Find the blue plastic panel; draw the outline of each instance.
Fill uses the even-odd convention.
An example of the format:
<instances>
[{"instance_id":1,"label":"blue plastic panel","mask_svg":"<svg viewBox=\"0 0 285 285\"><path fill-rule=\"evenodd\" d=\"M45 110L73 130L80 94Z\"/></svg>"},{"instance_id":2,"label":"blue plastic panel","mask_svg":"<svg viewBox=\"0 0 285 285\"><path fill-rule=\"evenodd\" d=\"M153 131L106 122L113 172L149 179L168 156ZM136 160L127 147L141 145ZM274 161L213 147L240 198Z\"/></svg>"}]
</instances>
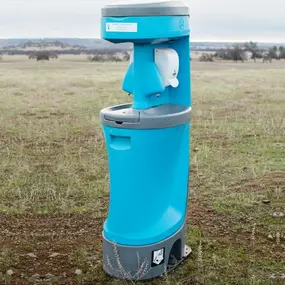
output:
<instances>
[{"instance_id":1,"label":"blue plastic panel","mask_svg":"<svg viewBox=\"0 0 285 285\"><path fill-rule=\"evenodd\" d=\"M103 127L106 141L109 161L110 179L110 205L108 218L104 225L104 234L107 239L122 245L146 245L155 243L169 237L181 228L185 221L186 213L188 190L189 158L189 148L190 124L185 124L173 128L153 130L132 130Z\"/></svg>"}]
</instances>

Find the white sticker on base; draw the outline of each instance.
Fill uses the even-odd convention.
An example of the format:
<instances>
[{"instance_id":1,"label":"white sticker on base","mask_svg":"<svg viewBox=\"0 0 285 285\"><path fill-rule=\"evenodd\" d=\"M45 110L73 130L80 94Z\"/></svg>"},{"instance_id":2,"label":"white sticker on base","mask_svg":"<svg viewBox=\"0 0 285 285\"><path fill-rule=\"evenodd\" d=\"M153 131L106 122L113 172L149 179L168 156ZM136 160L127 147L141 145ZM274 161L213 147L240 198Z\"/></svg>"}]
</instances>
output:
<instances>
[{"instance_id":1,"label":"white sticker on base","mask_svg":"<svg viewBox=\"0 0 285 285\"><path fill-rule=\"evenodd\" d=\"M106 31L109 32L131 32L136 33L138 30L138 24L136 23L106 23Z\"/></svg>"},{"instance_id":2,"label":"white sticker on base","mask_svg":"<svg viewBox=\"0 0 285 285\"><path fill-rule=\"evenodd\" d=\"M156 251L153 251L153 258L152 263L155 265L160 265L164 260L164 248Z\"/></svg>"}]
</instances>

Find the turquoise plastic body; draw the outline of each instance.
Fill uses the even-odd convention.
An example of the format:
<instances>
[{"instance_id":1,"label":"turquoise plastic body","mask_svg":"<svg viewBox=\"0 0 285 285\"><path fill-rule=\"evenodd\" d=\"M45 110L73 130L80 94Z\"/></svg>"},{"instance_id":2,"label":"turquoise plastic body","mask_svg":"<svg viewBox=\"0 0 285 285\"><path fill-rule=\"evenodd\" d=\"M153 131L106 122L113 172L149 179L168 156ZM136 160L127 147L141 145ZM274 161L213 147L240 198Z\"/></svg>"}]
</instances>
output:
<instances>
[{"instance_id":1,"label":"turquoise plastic body","mask_svg":"<svg viewBox=\"0 0 285 285\"><path fill-rule=\"evenodd\" d=\"M190 123L174 127L162 129L153 129L147 130L115 128L103 126L107 146L110 177L110 203L108 217L104 225L104 235L107 239L120 245L135 246L142 246L160 242L174 234L182 227L185 221L188 195L189 151ZM191 106L190 57L190 33L188 16L159 16L157 17L110 17L102 18L102 38L114 43L133 42L134 46L133 56L134 60L128 67L122 86L124 91L133 95L133 108L140 109L146 109L163 104L174 104L186 106ZM165 87L160 73L155 63L155 48L172 48L178 53L180 66L178 76L179 84L177 88ZM132 32L120 31L110 32L110 23L137 25L137 30Z\"/></svg>"},{"instance_id":2,"label":"turquoise plastic body","mask_svg":"<svg viewBox=\"0 0 285 285\"><path fill-rule=\"evenodd\" d=\"M129 66L122 85L122 89L126 92L133 95L133 108L138 109L145 109L163 104L175 104L187 106L191 106L190 81L190 45L189 38L190 32L188 16L161 16L159 17L108 17L102 18L102 31L101 29L102 38L114 43L130 42L134 43L134 50L133 54L134 60ZM170 48L176 50L179 56L179 71L178 76L179 84L178 88L164 87L163 80L155 62L154 56L156 48ZM125 32L123 31L117 32L108 31L108 25L113 24L137 24L137 32Z\"/></svg>"},{"instance_id":3,"label":"turquoise plastic body","mask_svg":"<svg viewBox=\"0 0 285 285\"><path fill-rule=\"evenodd\" d=\"M142 246L162 241L177 232L183 225L185 221L188 194L189 148L190 124L185 124L171 128L151 130L132 130L107 127L103 127L107 146L110 176L110 204L108 217L104 225L104 234L106 238L118 244Z\"/></svg>"}]
</instances>

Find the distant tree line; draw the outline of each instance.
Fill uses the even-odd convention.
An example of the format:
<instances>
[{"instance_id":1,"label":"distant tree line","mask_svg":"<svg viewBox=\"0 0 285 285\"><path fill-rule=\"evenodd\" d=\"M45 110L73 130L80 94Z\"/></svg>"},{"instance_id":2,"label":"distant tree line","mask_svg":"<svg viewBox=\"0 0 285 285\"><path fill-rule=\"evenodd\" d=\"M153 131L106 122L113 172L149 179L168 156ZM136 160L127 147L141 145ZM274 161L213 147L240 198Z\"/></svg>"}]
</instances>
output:
<instances>
[{"instance_id":1,"label":"distant tree line","mask_svg":"<svg viewBox=\"0 0 285 285\"><path fill-rule=\"evenodd\" d=\"M213 54L208 53L204 53L200 56L199 61L204 62L214 62L215 55Z\"/></svg>"},{"instance_id":2,"label":"distant tree line","mask_svg":"<svg viewBox=\"0 0 285 285\"><path fill-rule=\"evenodd\" d=\"M103 51L89 51L87 54L87 60L91 61L92 62L104 62L109 61L116 62L129 61L130 59L130 52L126 51L118 52L114 52L110 50L107 50ZM41 51L36 51L30 52L26 54L30 60L44 61L48 61L52 59L56 59L58 58L60 54L55 51L49 51L39 50ZM2 59L2 57L0 53L0 62Z\"/></svg>"},{"instance_id":3,"label":"distant tree line","mask_svg":"<svg viewBox=\"0 0 285 285\"><path fill-rule=\"evenodd\" d=\"M114 62L129 61L130 59L130 53L125 51L125 52L116 53L112 52L98 52L88 56L87 59L92 62L101 62L110 61Z\"/></svg>"},{"instance_id":4,"label":"distant tree line","mask_svg":"<svg viewBox=\"0 0 285 285\"><path fill-rule=\"evenodd\" d=\"M49 61L51 59L57 59L58 57L58 56L55 52L39 51L37 52L33 52L29 54L29 59L36 59L38 61L45 61L43 60Z\"/></svg>"},{"instance_id":5,"label":"distant tree line","mask_svg":"<svg viewBox=\"0 0 285 285\"><path fill-rule=\"evenodd\" d=\"M101 62L110 61L114 62L129 61L130 59L130 53L128 52L116 53L107 51L103 52L98 52L91 55L88 55L87 59L92 62ZM51 59L57 59L59 55L54 52L42 51L36 51L38 52L33 52L29 54L29 59L35 59L38 61L48 61Z\"/></svg>"},{"instance_id":6,"label":"distant tree line","mask_svg":"<svg viewBox=\"0 0 285 285\"><path fill-rule=\"evenodd\" d=\"M284 46L274 46L268 49L261 49L256 42L247 42L243 44L234 44L226 48L220 49L214 53L210 54L205 52L198 60L206 62L211 62L215 59L222 60L231 60L235 62L239 61L243 62L246 60L252 59L256 62L257 59L263 59L263 62L272 62L273 59L278 60L285 59L285 50Z\"/></svg>"},{"instance_id":7,"label":"distant tree line","mask_svg":"<svg viewBox=\"0 0 285 285\"><path fill-rule=\"evenodd\" d=\"M42 50L40 51L52 52L58 55L80 55L84 54L87 55L92 55L98 53L112 53L116 52L118 53L123 52L121 53L126 52L126 50L120 49L73 49L67 49L63 50L59 49L53 49L52 51L47 49L48 50ZM31 51L22 49L12 49L14 50L8 49L2 49L1 52L2 54L11 55L9 56L18 55L25 55L29 56L31 53Z\"/></svg>"}]
</instances>

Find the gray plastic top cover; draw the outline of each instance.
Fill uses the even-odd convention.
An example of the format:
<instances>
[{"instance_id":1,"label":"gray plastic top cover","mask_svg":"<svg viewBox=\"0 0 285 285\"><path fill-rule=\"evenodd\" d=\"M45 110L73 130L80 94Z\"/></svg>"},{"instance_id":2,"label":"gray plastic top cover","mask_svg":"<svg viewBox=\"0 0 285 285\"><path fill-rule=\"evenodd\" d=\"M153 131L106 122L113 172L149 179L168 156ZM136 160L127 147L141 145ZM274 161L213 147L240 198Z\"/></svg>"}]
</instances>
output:
<instances>
[{"instance_id":1,"label":"gray plastic top cover","mask_svg":"<svg viewBox=\"0 0 285 285\"><path fill-rule=\"evenodd\" d=\"M191 115L192 111L191 107L187 107L179 105L171 104L167 104L143 110L133 109L131 104L123 104L125 105L120 105L103 109L100 114L100 118L102 125L116 128L131 129L157 129L168 128L180 125L187 123L191 120Z\"/></svg>"},{"instance_id":2,"label":"gray plastic top cover","mask_svg":"<svg viewBox=\"0 0 285 285\"><path fill-rule=\"evenodd\" d=\"M189 8L181 1L154 1L152 2L144 3L144 1L136 1L139 3L133 3L129 1L125 1L121 3L117 3L106 5L102 10L102 17L126 17L161 16L189 16Z\"/></svg>"}]
</instances>

